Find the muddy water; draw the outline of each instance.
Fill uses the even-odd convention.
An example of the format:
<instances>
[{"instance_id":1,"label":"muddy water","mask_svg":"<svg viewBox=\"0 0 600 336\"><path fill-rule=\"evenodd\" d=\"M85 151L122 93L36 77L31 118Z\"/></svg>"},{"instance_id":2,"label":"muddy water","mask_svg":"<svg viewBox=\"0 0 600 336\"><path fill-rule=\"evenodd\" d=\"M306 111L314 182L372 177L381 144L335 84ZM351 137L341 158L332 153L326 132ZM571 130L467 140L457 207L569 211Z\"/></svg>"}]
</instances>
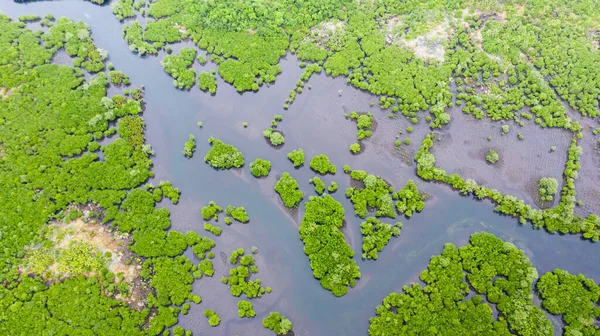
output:
<instances>
[{"instance_id":1,"label":"muddy water","mask_svg":"<svg viewBox=\"0 0 600 336\"><path fill-rule=\"evenodd\" d=\"M428 128L421 122L409 136L405 130L409 122L403 119L388 119L386 113L369 104L378 98L347 86L344 78L333 79L316 74L309 82L313 89L305 88L287 112L282 109L282 104L302 72L296 65L296 60L291 54L281 61L283 72L272 87L263 87L258 93L239 94L219 78L216 96L200 92L196 86L189 92L175 89L160 65L163 54L142 58L130 52L121 35L122 25L113 17L109 7L76 1L36 2L25 6L3 1L0 9L13 17L23 14L50 14L86 21L91 27L96 45L109 51L111 62L130 76L133 85L145 84L147 106L144 116L147 128L147 138L155 150L154 165L155 181L170 180L183 191L178 206L163 203L172 211L172 228L181 231L194 230L204 235L199 208L212 200L223 206L229 205L244 206L252 219L248 225L235 223L228 227L221 223L225 233L216 240L215 276L194 282L194 292L204 298L201 305L193 305L188 315L180 317L180 325L198 334L219 335L270 335L269 331L261 327L261 319L270 311L278 311L293 320L296 335L365 335L375 308L387 294L415 281L431 256L440 252L445 243L465 244L470 234L479 231L491 232L525 250L540 274L558 268L600 279L600 266L593 258L600 246L582 241L576 236L553 235L517 224L514 219L494 214L492 204L459 197L447 187L420 181L414 174L414 163L405 161L412 158ZM392 240L376 261L358 261L363 277L344 298L335 298L313 278L297 230L303 210L294 216L283 209L273 189L276 178L287 170L297 179L307 198L315 192L307 180L314 175L307 166L312 155L327 154L338 169L338 174L325 176L324 183L336 181L340 188L334 195L346 208L347 225L343 230L359 258L361 246L360 219L354 216L352 206L343 194L350 180L341 172L344 164L380 175L399 189L408 179L415 179L420 188L431 196L423 212L404 222L401 236ZM238 319L236 301L220 281L220 276L228 273L228 267L219 257L221 252L228 254L239 246L248 250L254 245L259 248L257 263L264 286L273 287L273 293L252 301L258 316L254 319ZM210 149L207 140L211 135L237 147L244 153L247 165L241 170L216 171L203 162L203 156ZM365 153L354 156L347 150L356 138L356 125L343 116L352 111L372 111L379 125L370 140L364 141ZM284 115L278 128L286 135L286 144L279 149L272 149L261 135L275 114ZM248 164L258 157L272 161L272 172L266 179L254 179L248 171ZM307 159L305 166L295 170L286 157L287 152L300 147L304 148ZM190 160L180 154L189 133L197 139L196 155ZM213 309L223 318L220 327L210 328L202 313L204 309ZM401 140L408 136L413 144L395 149L396 134ZM215 66L210 63L203 67L195 65L198 70L209 70ZM188 250L185 254L197 263L197 258ZM563 167L562 157L553 164ZM174 51L190 44L174 45ZM197 121L203 121L203 128L197 128ZM451 146L463 146L462 142L455 142ZM242 122L248 122L248 128L242 128ZM493 174L493 179L506 177Z\"/></svg>"}]
</instances>

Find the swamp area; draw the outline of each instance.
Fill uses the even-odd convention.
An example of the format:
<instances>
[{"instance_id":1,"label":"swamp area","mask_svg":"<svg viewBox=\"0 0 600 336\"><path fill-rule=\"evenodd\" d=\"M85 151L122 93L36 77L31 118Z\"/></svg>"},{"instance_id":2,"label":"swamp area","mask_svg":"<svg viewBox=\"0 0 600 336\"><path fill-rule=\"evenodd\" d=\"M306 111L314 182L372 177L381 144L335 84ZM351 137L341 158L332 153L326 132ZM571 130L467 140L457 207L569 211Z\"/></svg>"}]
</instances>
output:
<instances>
[{"instance_id":1,"label":"swamp area","mask_svg":"<svg viewBox=\"0 0 600 336\"><path fill-rule=\"evenodd\" d=\"M388 329L370 318L389 293L402 293L412 282L424 286L422 271L434 264L432 257L446 252L447 243L475 249L474 234L485 231L522 251L536 274L528 283L532 297L527 304L539 307L553 329L550 332L523 329L503 310L499 313L489 288L481 292L474 279L464 301L473 299L471 294L486 293L483 305L492 306L490 315L511 325L502 330L519 335L563 334L571 322L565 323L562 315L542 309L540 291L534 287L538 277L557 269L600 282L597 239L583 236L586 233L600 228L573 230L571 233L551 232L519 221L519 216L495 212L498 200L480 199L453 188L446 180L419 178L416 156L422 151L422 142L434 132L431 152L435 156L435 168L514 197L534 209L550 209L561 205L563 190L569 190L564 164L570 160L572 140L582 133L576 144L583 149L573 190L576 192L574 215L594 221L593 214L600 214L600 75L592 80L597 114L584 116L557 94L555 99L566 111L566 116L581 125L581 129L575 127L540 127L540 123L551 124L550 118L539 123L527 118L476 118L477 112L462 112L469 99L479 99L487 88L475 88L460 106L455 102L468 85L447 76L447 89L439 89L443 111L451 116L441 127L430 127L431 114L434 123L446 118L433 112L435 105L428 101L416 116L402 115L402 106L392 104L400 112L391 112L384 101L398 95L377 94L352 83L367 64L335 76L336 66L313 73L300 85L307 61L286 46L293 38L287 34L283 56L277 57L280 69L273 82L262 84L257 90L236 87L222 78L226 76L225 64L235 55L217 65L206 48L198 48L191 33L184 26L189 23L183 15L172 20L180 20L182 24L168 26L191 36L142 56L124 37L123 27L176 16L187 1L30 1L30 2L1 1L0 14L18 22L21 15L45 17L51 14L59 24L62 16L78 23L80 20L89 26L89 38L109 56L103 62L126 74L131 85L106 84L107 97L142 87L142 143L152 145L144 159L139 160L134 145L132 152L124 155L136 160L128 169L124 176L132 175L127 185L107 177L108 182L97 189L115 190L124 194L114 203L116 226L102 222L111 212L79 201L86 197L74 197L64 209L52 209L65 214L47 222L48 229L39 229L22 245L27 252L45 248L62 257L70 240L89 236L112 273L125 273L121 282L130 284L122 290L116 282L114 288L101 287L100 293L124 302L131 310L144 315L135 319L135 329L142 333L183 335L182 328L194 335L272 335L264 320L270 312L278 312L293 323L293 330L279 333L288 335L411 335L410 329ZM337 191L326 192L343 206L343 224L338 229L354 254L352 259L361 271L354 285L344 286L348 292L339 297L322 281L314 279L309 238L298 239L308 215L305 205L321 194L314 191L317 184L312 179L317 175L326 186L337 183ZM425 203L421 211L395 213L393 219L377 215L380 221L391 224L401 221L401 234L388 238L376 260L363 258L361 223L367 219L354 214L357 207L346 191L348 188L368 188L367 179L355 179L361 170L387 183L395 203L401 196L395 193L412 179ZM432 19L426 15L416 18L405 13L379 19L380 26L388 28L383 45L398 45L419 57L429 57L431 64L443 64L447 35L457 34L444 19L427 29L417 22ZM259 270L250 279L260 279L267 292L251 299L256 317L240 318L239 297L232 295L231 252L243 247ZM142 245L140 222L156 220L164 231L193 232L215 241L214 246L198 254L195 244L182 243L181 253L152 254L158 239L151 236L148 246ZM176 81L164 63L171 56L184 57L186 48L195 50L192 64L184 69L194 69L194 84L198 75L213 71L217 93L212 94L193 85L190 90L175 87L184 82L183 72ZM188 295L178 302L174 293L165 303L159 292L169 291L167 284L154 282L160 262L151 260L176 260L179 254L189 261L176 261L180 266L192 262L185 274L168 280L192 286ZM10 252L19 257L2 264L2 272L8 275L16 264L19 276L1 278L0 302L13 297L7 293L33 271L31 259L40 257L26 252ZM211 137L236 148L244 157L244 166L221 170L204 156L219 144L208 142ZM507 19L484 10L464 11L466 29L474 40L475 48L485 48L486 31L468 31L479 26L478 19L504 23ZM126 210L135 213L135 207L125 209L132 189L149 190L156 202L151 205L152 216L124 220ZM288 208L274 187L287 171L297 182L304 199L296 207ZM91 264L78 273L75 270L56 271L60 260L35 277L48 286L65 281L65 274L77 274L105 279ZM217 221L203 216L211 201L225 209L229 205L244 208L250 219L246 224L227 211L216 213ZM597 308L600 290L592 285L594 312L577 328L587 329L585 336L600 333ZM103 148L128 137L120 130L108 136L106 130L121 127L121 120L138 114L108 121L104 135L97 141ZM334 32L355 23L351 17L337 25L328 21L313 29L332 41L338 35ZM357 141L357 121L349 117L355 111L372 116L369 136ZM558 190L551 201L541 201L538 182L545 177L558 180ZM320 174L312 169L311 158L324 153L337 170L335 174ZM596 23L596 30L589 33L593 61L600 61L597 7L589 20ZM256 178L248 168L257 157L270 162L268 176ZM74 59L63 48L56 49L49 63L72 67ZM175 320L152 326L152 317L163 313L161 308L176 306ZM24 29L50 34L52 25L41 24L39 19L25 20ZM291 151L303 148L305 164L295 168L288 156ZM264 130L270 127L285 137L285 143L275 146ZM113 162L115 152L100 149L95 160L107 164ZM23 333L0 316L0 329L11 335ZM0 89L3 102L8 105L19 85ZM115 16L130 12L114 10L117 5L132 9L139 3L132 18L127 15L121 20ZM418 31L414 37L409 32L400 37L394 35L395 25ZM86 150L62 155L65 161L85 158ZM94 81L98 71L82 70L84 81ZM129 168L151 172L139 182ZM10 153L2 147L7 135L0 132L0 159ZM218 235L209 233L205 221L223 229ZM213 310L221 320L216 327L206 310ZM345 1L324 1L323 8L336 7ZM0 111L0 129L12 118ZM510 1L517 13L527 1ZM156 209L167 208L170 226ZM499 155L494 163L485 160L491 150ZM502 81L504 74L485 84L491 87ZM390 1L372 1L393 11ZM212 259L211 276L201 266ZM379 206L365 205L371 218ZM354 153L348 148L354 143L360 143L360 152ZM11 174L10 182L28 174L25 172ZM372 3L358 0L358 12ZM62 326L58 334L69 334L71 326ZM153 18L140 12L164 11ZM12 43L6 32L0 46ZM535 114L528 105L516 111ZM90 328L90 334L103 334L106 330ZM205 273L192 279L196 266ZM513 295L513 286L504 288L507 297ZM2 227L0 237L14 234ZM0 72L0 83L12 73ZM49 198L55 205L63 201L60 197ZM500 274L490 279L508 279L512 277ZM0 56L0 67L11 63ZM0 220L15 215L11 213L1 213ZM558 17L564 9L556 3ZM151 310L148 301L159 301ZM12 260L23 259L29 263L20 264ZM26 117L28 110L15 109ZM451 335L439 330L430 334ZM401 77L402 70L389 71ZM96 187L82 187L88 193ZM192 296L202 297L198 305ZM290 103L290 90L296 90ZM0 306L17 310L15 305ZM368 37L363 36L359 40L364 44ZM494 103L486 101L489 111ZM190 155L183 155L184 146Z\"/></svg>"}]
</instances>

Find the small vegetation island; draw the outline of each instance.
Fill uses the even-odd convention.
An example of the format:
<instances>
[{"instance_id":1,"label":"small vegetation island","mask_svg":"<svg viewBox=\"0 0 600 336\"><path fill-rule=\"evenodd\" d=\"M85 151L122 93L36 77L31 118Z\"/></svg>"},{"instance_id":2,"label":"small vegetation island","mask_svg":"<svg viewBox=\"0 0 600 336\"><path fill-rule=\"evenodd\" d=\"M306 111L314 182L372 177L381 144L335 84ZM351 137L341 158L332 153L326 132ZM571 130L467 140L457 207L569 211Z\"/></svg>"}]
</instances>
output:
<instances>
[{"instance_id":1,"label":"small vegetation island","mask_svg":"<svg viewBox=\"0 0 600 336\"><path fill-rule=\"evenodd\" d=\"M428 0L424 1L278 0L263 1L119 0L81 0L65 7L60 1L13 0L0 4L0 319L0 335L223 335L227 334L322 335L600 335L600 266L593 257L600 247L600 6L596 0ZM364 310L353 304L357 299L371 300ZM517 231L511 224L531 226Z\"/></svg>"}]
</instances>

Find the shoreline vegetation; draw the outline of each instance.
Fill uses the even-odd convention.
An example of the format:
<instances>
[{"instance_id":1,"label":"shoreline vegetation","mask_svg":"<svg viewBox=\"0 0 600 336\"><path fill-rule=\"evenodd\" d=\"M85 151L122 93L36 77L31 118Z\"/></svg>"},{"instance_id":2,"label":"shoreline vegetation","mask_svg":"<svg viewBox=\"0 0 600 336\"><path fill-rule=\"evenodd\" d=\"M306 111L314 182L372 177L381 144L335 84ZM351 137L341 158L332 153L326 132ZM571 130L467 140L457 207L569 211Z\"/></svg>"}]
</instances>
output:
<instances>
[{"instance_id":1,"label":"shoreline vegetation","mask_svg":"<svg viewBox=\"0 0 600 336\"><path fill-rule=\"evenodd\" d=\"M391 122L401 121L408 134L429 128L414 158L419 179L447 185L462 195L493 202L496 211L553 234L577 234L592 242L600 241L600 217L596 214L576 215L578 201L575 184L582 166L582 142L588 140L588 125L595 137L600 131L591 125L600 115L600 46L597 39L600 8L593 0L535 0L504 2L448 0L415 1L277 0L266 2L159 0L114 0L109 4L131 52L141 57L165 52L161 64L176 89L190 91L194 87L214 96L220 79L240 92L255 92L274 83L282 71L280 60L291 52L298 60L302 73L263 135L270 149L280 149L287 141L279 127L283 113L294 112L297 95L314 90L309 82L313 74L345 78L347 85L369 93ZM0 312L0 334L69 334L75 329L84 334L145 335L193 335L177 324L181 316L200 303L207 325L222 330L224 313L193 292L193 283L218 277L236 299L237 318L251 320L259 314L263 326L278 335L293 335L292 320L253 301L273 290L254 277L262 260L253 245L250 254L238 247L219 264L215 247L238 227L250 228L262 224L258 213L249 226L230 224L251 222L245 207L229 205L224 209L211 200L199 209L203 219L190 232L172 230L169 210L162 201L178 204L182 191L168 181L151 184L154 150L145 138L145 87L132 88L129 75L113 67L107 51L95 45L89 25L66 18L24 14L12 19L0 12L0 200ZM402 293L389 293L369 321L368 335L455 333L469 335L553 335L554 327L545 313L562 318L565 335L598 334L600 288L593 279L558 269L540 276L522 249L487 232L474 233L462 248L446 243L439 255L433 255L416 283L403 285ZM408 220L425 209L427 197L410 178L397 190L383 178L345 165L342 171L351 178L345 193L361 226L347 228L343 204L332 195L337 189L335 165L327 155L314 153L307 168L302 143L282 157L313 176L309 181L318 196L308 196L291 174L261 157L248 164L251 175L272 187L287 209L305 209L297 232L314 278L339 301L361 278L358 258L374 263L391 239L400 235L403 222L384 223L400 215ZM561 182L551 177L536 178L537 196L546 205L558 200L553 208L541 208L437 167L433 148L452 119L452 108L472 118L497 123L500 137L526 138L517 129L526 125L565 130L571 138ZM382 121L375 112L358 112L345 108L346 118L356 123L356 141L343 151L350 158L367 150L362 141L380 142L374 131ZM218 171L243 168L246 159L239 149L211 135L204 162ZM489 149L478 157L496 167L507 164L506 153ZM347 230L361 231L360 258L346 236ZM191 160L196 149L196 138L190 133L181 154ZM71 66L51 63L58 51L67 53ZM186 41L193 42L174 52L171 45ZM310 326L300 324L280 307L306 333ZM398 135L388 143L401 147ZM221 213L227 226L217 225ZM106 0L86 0L104 6ZM403 147L410 148L411 139L406 137ZM243 122L244 133L254 129ZM43 28L32 32L28 25Z\"/></svg>"}]
</instances>

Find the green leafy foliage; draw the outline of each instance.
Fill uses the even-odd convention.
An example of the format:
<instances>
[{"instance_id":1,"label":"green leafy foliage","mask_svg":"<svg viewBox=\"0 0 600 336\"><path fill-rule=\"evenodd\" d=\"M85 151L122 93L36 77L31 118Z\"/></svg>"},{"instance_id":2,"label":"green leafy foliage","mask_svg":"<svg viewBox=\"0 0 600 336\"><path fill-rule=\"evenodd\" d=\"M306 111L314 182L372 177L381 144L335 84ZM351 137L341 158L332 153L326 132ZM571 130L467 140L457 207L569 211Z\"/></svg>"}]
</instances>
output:
<instances>
[{"instance_id":1,"label":"green leafy foliage","mask_svg":"<svg viewBox=\"0 0 600 336\"><path fill-rule=\"evenodd\" d=\"M337 183L334 181L333 180L328 188L328 192L331 193L335 193L333 192L337 191L338 187Z\"/></svg>"},{"instance_id":2,"label":"green leafy foliage","mask_svg":"<svg viewBox=\"0 0 600 336\"><path fill-rule=\"evenodd\" d=\"M240 168L244 163L244 157L242 153L235 147L231 145L223 143L223 142L213 137L209 137L209 143L213 146L206 155L204 159L205 161L215 168L220 169Z\"/></svg>"},{"instance_id":3,"label":"green leafy foliage","mask_svg":"<svg viewBox=\"0 0 600 336\"><path fill-rule=\"evenodd\" d=\"M211 220L209 219L213 218L218 221L218 213L222 212L223 211L222 207L218 206L214 201L210 201L207 206L202 207L201 210L202 216L204 220Z\"/></svg>"},{"instance_id":4,"label":"green leafy foliage","mask_svg":"<svg viewBox=\"0 0 600 336\"><path fill-rule=\"evenodd\" d=\"M250 164L250 170L253 176L259 178L257 177L261 177L268 176L270 172L271 168L271 162L260 158L258 158Z\"/></svg>"},{"instance_id":5,"label":"green leafy foliage","mask_svg":"<svg viewBox=\"0 0 600 336\"><path fill-rule=\"evenodd\" d=\"M309 183L313 184L316 192L318 195L322 195L326 188L326 186L324 182L318 177L314 177L309 180Z\"/></svg>"},{"instance_id":6,"label":"green leafy foliage","mask_svg":"<svg viewBox=\"0 0 600 336\"><path fill-rule=\"evenodd\" d=\"M122 85L120 84L129 85L130 83L129 78L127 75L120 71L111 71L107 74L111 82L112 83L116 85Z\"/></svg>"},{"instance_id":7,"label":"green leafy foliage","mask_svg":"<svg viewBox=\"0 0 600 336\"><path fill-rule=\"evenodd\" d=\"M349 174L353 180L361 182L364 187L358 185L355 187L350 187L346 189L346 197L349 197L354 206L355 214L362 218L366 218L368 209L376 209L376 217L385 217L396 218L396 212L390 192L393 192L393 188L381 178L377 176L369 174L361 170L354 170Z\"/></svg>"},{"instance_id":8,"label":"green leafy foliage","mask_svg":"<svg viewBox=\"0 0 600 336\"><path fill-rule=\"evenodd\" d=\"M361 151L361 145L358 143L352 143L354 144L350 145L350 151L355 154Z\"/></svg>"},{"instance_id":9,"label":"green leafy foliage","mask_svg":"<svg viewBox=\"0 0 600 336\"><path fill-rule=\"evenodd\" d=\"M191 158L196 148L196 143L195 138L191 133L189 136L189 140L185 143L183 153L185 157Z\"/></svg>"},{"instance_id":10,"label":"green leafy foliage","mask_svg":"<svg viewBox=\"0 0 600 336\"><path fill-rule=\"evenodd\" d=\"M319 279L322 287L331 291L336 296L342 296L346 294L349 286L354 287L361 275L358 267L353 259L354 252L345 240L344 235L340 230L344 223L344 210L341 204L328 195L320 197L311 196L305 206L305 212L299 229L300 237L304 244L304 252L309 258L314 278Z\"/></svg>"},{"instance_id":11,"label":"green leafy foliage","mask_svg":"<svg viewBox=\"0 0 600 336\"><path fill-rule=\"evenodd\" d=\"M190 48L182 48L179 55L166 55L163 59L161 63L166 72L174 78L173 84L178 88L189 90L194 84L196 80L195 75L195 69L190 68L194 61L196 56L196 49Z\"/></svg>"},{"instance_id":12,"label":"green leafy foliage","mask_svg":"<svg viewBox=\"0 0 600 336\"><path fill-rule=\"evenodd\" d=\"M134 1L132 0L118 0L112 7L113 14L120 20L127 18L135 17L136 15L134 5Z\"/></svg>"},{"instance_id":13,"label":"green leafy foliage","mask_svg":"<svg viewBox=\"0 0 600 336\"><path fill-rule=\"evenodd\" d=\"M331 164L329 159L326 155L322 154L321 155L317 155L312 158L310 164L310 168L314 171L319 173L322 175L329 173L334 174L336 173L336 167L332 164Z\"/></svg>"},{"instance_id":14,"label":"green leafy foliage","mask_svg":"<svg viewBox=\"0 0 600 336\"><path fill-rule=\"evenodd\" d=\"M238 315L240 318L247 317L255 317L256 313L253 309L253 306L251 302L245 300L241 300L237 302L238 310Z\"/></svg>"},{"instance_id":15,"label":"green leafy foliage","mask_svg":"<svg viewBox=\"0 0 600 336\"><path fill-rule=\"evenodd\" d=\"M270 312L268 316L263 319L263 326L273 331L277 335L286 335L292 330L293 326L291 321L283 316L277 312Z\"/></svg>"},{"instance_id":16,"label":"green leafy foliage","mask_svg":"<svg viewBox=\"0 0 600 336\"><path fill-rule=\"evenodd\" d=\"M199 74L198 79L198 86L201 90L206 91L208 91L213 94L216 93L217 86L216 81L216 77L214 73L214 69L209 72L207 71L203 71Z\"/></svg>"},{"instance_id":17,"label":"green leafy foliage","mask_svg":"<svg viewBox=\"0 0 600 336\"><path fill-rule=\"evenodd\" d=\"M299 190L299 186L296 180L288 173L284 172L280 178L276 183L274 187L275 191L279 194L286 207L292 208L296 206L300 203L303 198L303 194L301 190Z\"/></svg>"},{"instance_id":18,"label":"green leafy foliage","mask_svg":"<svg viewBox=\"0 0 600 336\"><path fill-rule=\"evenodd\" d=\"M557 269L542 276L536 285L542 299L542 307L554 315L561 315L565 324L564 331L564 335L593 335L598 333L599 328L595 323L600 316L596 305L600 297L600 287L596 285L592 279L589 279L582 275L572 275L565 271Z\"/></svg>"},{"instance_id":19,"label":"green leafy foliage","mask_svg":"<svg viewBox=\"0 0 600 336\"><path fill-rule=\"evenodd\" d=\"M486 161L492 164L496 163L499 159L499 157L498 153L493 150L489 150L486 156Z\"/></svg>"},{"instance_id":20,"label":"green leafy foliage","mask_svg":"<svg viewBox=\"0 0 600 336\"><path fill-rule=\"evenodd\" d=\"M371 130L373 122L373 118L370 113L360 113L360 114L355 111L353 111L350 116L352 120L356 121L358 131L357 135L357 139L360 140L370 137L372 134L372 130Z\"/></svg>"},{"instance_id":21,"label":"green leafy foliage","mask_svg":"<svg viewBox=\"0 0 600 336\"><path fill-rule=\"evenodd\" d=\"M420 278L427 286L423 288L417 284L403 287L404 294L391 293L376 310L376 316L370 319L369 335L385 335L391 330L406 334L441 333L451 332L466 335L509 335L513 333L523 335L553 335L553 326L542 311L532 303L532 285L538 274L522 251L488 233L476 233L471 236L469 245L457 249L453 244L446 244L441 255L432 257L427 270L421 273ZM494 319L491 304L499 311L499 317ZM467 299L472 287L476 294ZM488 303L483 302L482 296L486 297ZM430 320L434 314L436 319Z\"/></svg>"},{"instance_id":22,"label":"green leafy foliage","mask_svg":"<svg viewBox=\"0 0 600 336\"><path fill-rule=\"evenodd\" d=\"M237 207L230 205L228 205L225 211L228 216L230 216L237 221L241 223L248 223L249 221L249 217L244 207Z\"/></svg>"},{"instance_id":23,"label":"green leafy foliage","mask_svg":"<svg viewBox=\"0 0 600 336\"><path fill-rule=\"evenodd\" d=\"M557 179L544 177L539 180L538 185L538 190L541 201L552 201L554 197L558 190L558 183Z\"/></svg>"},{"instance_id":24,"label":"green leafy foliage","mask_svg":"<svg viewBox=\"0 0 600 336\"><path fill-rule=\"evenodd\" d=\"M299 167L304 164L305 157L304 156L304 152L302 148L300 148L290 152L287 156L289 160L293 162L294 166L295 167Z\"/></svg>"},{"instance_id":25,"label":"green leafy foliage","mask_svg":"<svg viewBox=\"0 0 600 336\"><path fill-rule=\"evenodd\" d=\"M395 199L399 199L396 203L396 208L399 213L403 213L405 216L410 217L416 212L422 211L424 207L424 202L427 197L425 194L421 194L413 180L409 180L402 189L397 192Z\"/></svg>"},{"instance_id":26,"label":"green leafy foliage","mask_svg":"<svg viewBox=\"0 0 600 336\"><path fill-rule=\"evenodd\" d=\"M207 256L207 252L209 254L212 252L210 251L216 244L209 238L202 236L198 235L197 233L192 231L188 231L185 235L185 239L188 246L192 247L192 250L198 258L203 259Z\"/></svg>"},{"instance_id":27,"label":"green leafy foliage","mask_svg":"<svg viewBox=\"0 0 600 336\"><path fill-rule=\"evenodd\" d=\"M209 323L211 327L215 327L219 325L221 320L219 316L213 311L215 310L208 309L204 311L204 316L208 318Z\"/></svg>"},{"instance_id":28,"label":"green leafy foliage","mask_svg":"<svg viewBox=\"0 0 600 336\"><path fill-rule=\"evenodd\" d=\"M258 268L255 264L254 256L250 255L244 255L244 250L240 248L240 249L233 251L229 260L231 264L235 266L239 263L239 265L229 270L230 277L223 279L223 283L226 283L230 287L230 292L233 296L238 297L242 294L245 294L247 298L251 299L257 297L261 297L265 292L265 288L261 286L262 282L260 279L250 280L251 275L258 272Z\"/></svg>"},{"instance_id":29,"label":"green leafy foliage","mask_svg":"<svg viewBox=\"0 0 600 336\"><path fill-rule=\"evenodd\" d=\"M204 259L199 263L198 267L202 274L207 276L212 277L214 273L213 264L210 260Z\"/></svg>"},{"instance_id":30,"label":"green leafy foliage","mask_svg":"<svg viewBox=\"0 0 600 336\"><path fill-rule=\"evenodd\" d=\"M222 232L222 228L211 224L209 223L204 223L203 227L205 231L206 231L210 232L216 236L220 236Z\"/></svg>"},{"instance_id":31,"label":"green leafy foliage","mask_svg":"<svg viewBox=\"0 0 600 336\"><path fill-rule=\"evenodd\" d=\"M362 259L378 259L378 252L381 252L390 240L392 236L396 237L400 235L400 230L402 226L402 223L397 223L395 227L388 224L382 223L377 219L370 216L367 220L361 223L361 233L363 237L362 250Z\"/></svg>"},{"instance_id":32,"label":"green leafy foliage","mask_svg":"<svg viewBox=\"0 0 600 336\"><path fill-rule=\"evenodd\" d=\"M123 302L107 297L103 292L103 288L97 278L88 278L81 276L66 279L48 286L43 283L25 276L18 285L11 288L0 285L0 308L3 312L3 321L0 325L0 333L8 335L17 330L22 333L33 335L43 334L52 330L57 333L68 334L76 327L81 333L97 334L101 333L118 334L141 335L140 329L145 322L151 310L145 309L139 312L130 308Z\"/></svg>"},{"instance_id":33,"label":"green leafy foliage","mask_svg":"<svg viewBox=\"0 0 600 336\"><path fill-rule=\"evenodd\" d=\"M191 272L193 267L189 259L183 256L178 256L174 258L162 257L148 259L144 263L141 275L143 279L150 280L150 287L154 289L156 293L156 301L159 305L166 306L173 304L180 306L189 298L192 296L191 292L194 279Z\"/></svg>"}]
</instances>

